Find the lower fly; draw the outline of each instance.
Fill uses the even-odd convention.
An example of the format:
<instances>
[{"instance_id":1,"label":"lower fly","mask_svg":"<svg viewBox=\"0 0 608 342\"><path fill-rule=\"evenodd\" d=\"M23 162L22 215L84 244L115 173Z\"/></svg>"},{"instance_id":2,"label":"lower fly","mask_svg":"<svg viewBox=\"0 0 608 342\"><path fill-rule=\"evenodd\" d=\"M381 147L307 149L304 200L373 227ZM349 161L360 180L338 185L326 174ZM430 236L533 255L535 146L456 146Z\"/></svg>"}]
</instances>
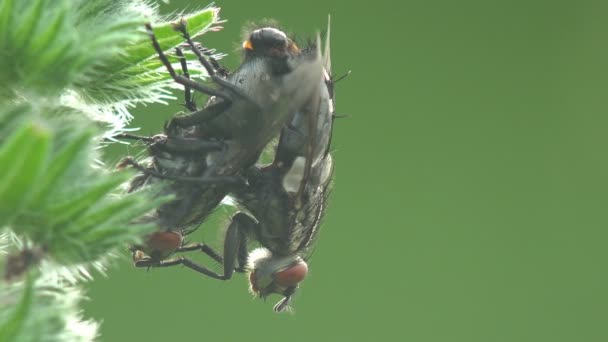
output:
<instances>
[{"instance_id":1,"label":"lower fly","mask_svg":"<svg viewBox=\"0 0 608 342\"><path fill-rule=\"evenodd\" d=\"M329 49L329 39L328 35L324 55L325 64L323 76L318 79L316 92L306 103L295 111L291 121L282 129L273 162L269 165L261 165L250 168L247 173L248 187L236 192L232 198L249 212L239 212L233 216L224 240L224 274L219 274L207 269L204 274L222 280L231 278L235 268L240 269L244 267L249 273L250 289L255 295L263 298L273 293L284 295L283 299L275 305L274 310L280 312L287 310L291 299L299 285L308 273L308 261L312 254L326 206L330 188L333 168L330 152L330 144L334 114L333 82L330 76ZM247 239L256 241L263 247L247 252ZM315 48L318 54L320 44L318 39Z\"/></svg>"}]
</instances>

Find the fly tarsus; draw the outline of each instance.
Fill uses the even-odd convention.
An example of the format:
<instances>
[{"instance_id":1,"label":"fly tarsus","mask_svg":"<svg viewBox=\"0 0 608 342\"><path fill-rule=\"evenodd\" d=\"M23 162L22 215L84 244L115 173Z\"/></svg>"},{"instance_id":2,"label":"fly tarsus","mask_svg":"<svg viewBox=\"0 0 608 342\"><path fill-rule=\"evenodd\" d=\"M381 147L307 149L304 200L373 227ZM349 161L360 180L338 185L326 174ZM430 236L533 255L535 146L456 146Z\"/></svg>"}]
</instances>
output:
<instances>
[{"instance_id":1,"label":"fly tarsus","mask_svg":"<svg viewBox=\"0 0 608 342\"><path fill-rule=\"evenodd\" d=\"M235 85L227 81L223 78L217 75L216 69L214 67L211 62L209 62L192 40L190 35L186 28L186 26L183 19L178 24L174 26L175 29L182 33L183 37L184 38L194 54L196 55L199 61L204 67L213 81L217 84L226 89L230 91L236 95L240 97L246 97L242 90Z\"/></svg>"},{"instance_id":2,"label":"fly tarsus","mask_svg":"<svg viewBox=\"0 0 608 342\"><path fill-rule=\"evenodd\" d=\"M187 109L192 112L197 111L198 109L195 103L192 99L192 94L191 89L188 85L184 85L184 104ZM190 76L187 65L187 61L180 48L175 48L175 52L179 59L181 67L184 77L190 79Z\"/></svg>"},{"instance_id":3,"label":"fly tarsus","mask_svg":"<svg viewBox=\"0 0 608 342\"><path fill-rule=\"evenodd\" d=\"M179 252L192 251L200 249L201 250L219 262L223 259L223 274L219 274L184 257L180 257L168 260L157 261L147 260L146 259L136 262L136 267L167 267L177 265L183 265L202 274L218 280L226 280L231 279L234 272L245 272L244 266L247 254L246 246L247 247L245 231L251 228L250 224L256 224L252 218L243 213L238 213L233 216L232 221L226 233L226 237L224 241L224 256L223 258L218 255L213 256L214 251L204 244L200 244L185 246L177 250ZM239 263L239 267L235 268L237 262ZM211 253L207 253L210 249Z\"/></svg>"},{"instance_id":4,"label":"fly tarsus","mask_svg":"<svg viewBox=\"0 0 608 342\"><path fill-rule=\"evenodd\" d=\"M225 280L230 279L213 271L212 271L207 268L196 263L187 258L183 257L178 257L173 259L161 260L154 260L151 258L146 258L139 260L135 261L135 267L147 268L151 268L170 267L175 266L182 265L191 269L198 272L210 277L221 280Z\"/></svg>"},{"instance_id":5,"label":"fly tarsus","mask_svg":"<svg viewBox=\"0 0 608 342\"><path fill-rule=\"evenodd\" d=\"M188 127L197 125L202 124L211 120L215 118L226 111L231 105L231 103L224 101L222 101L217 103L210 105L200 110L193 112L190 114L177 116L171 119L165 126L165 130L168 132L174 131L176 127Z\"/></svg>"},{"instance_id":6,"label":"fly tarsus","mask_svg":"<svg viewBox=\"0 0 608 342\"><path fill-rule=\"evenodd\" d=\"M153 142L155 141L154 137L144 136L137 135L128 133L122 133L115 135L113 138L121 139L136 140L147 142Z\"/></svg>"},{"instance_id":7,"label":"fly tarsus","mask_svg":"<svg viewBox=\"0 0 608 342\"><path fill-rule=\"evenodd\" d=\"M178 75L175 71L171 63L166 56L163 51L152 29L151 24L147 23L145 26L154 48L161 61L169 73L176 83L186 86L206 94L219 97L227 101L231 102L230 96L224 92L220 90L208 87L204 85L198 83L188 78L183 75Z\"/></svg>"},{"instance_id":8,"label":"fly tarsus","mask_svg":"<svg viewBox=\"0 0 608 342\"><path fill-rule=\"evenodd\" d=\"M246 272L245 265L247 261L248 254L247 249L247 232L251 232L257 224L251 217L246 214L239 212L234 215L226 232L226 236L224 242L224 268L225 272L230 271L230 276L234 270L238 272ZM235 268L238 261L238 267L235 270Z\"/></svg>"},{"instance_id":9,"label":"fly tarsus","mask_svg":"<svg viewBox=\"0 0 608 342\"><path fill-rule=\"evenodd\" d=\"M226 144L222 141L180 138L167 138L162 141L157 141L150 147L155 149L168 152L181 153L185 154L189 153L193 153L197 154L218 151L224 150L226 148Z\"/></svg>"},{"instance_id":10,"label":"fly tarsus","mask_svg":"<svg viewBox=\"0 0 608 342\"><path fill-rule=\"evenodd\" d=\"M213 259L217 262L221 264L223 264L223 259L213 248L208 245L204 243L198 243L196 244L192 244L183 246L177 249L175 252L184 252L197 251L199 250L207 255Z\"/></svg>"},{"instance_id":11,"label":"fly tarsus","mask_svg":"<svg viewBox=\"0 0 608 342\"><path fill-rule=\"evenodd\" d=\"M126 157L118 164L117 168L122 168L126 166L131 166L143 173L161 179L171 180L192 183L214 185L220 185L240 187L244 187L248 185L247 180L239 175L229 176L209 176L195 177L172 175L163 174L142 165L137 162L131 157Z\"/></svg>"}]
</instances>

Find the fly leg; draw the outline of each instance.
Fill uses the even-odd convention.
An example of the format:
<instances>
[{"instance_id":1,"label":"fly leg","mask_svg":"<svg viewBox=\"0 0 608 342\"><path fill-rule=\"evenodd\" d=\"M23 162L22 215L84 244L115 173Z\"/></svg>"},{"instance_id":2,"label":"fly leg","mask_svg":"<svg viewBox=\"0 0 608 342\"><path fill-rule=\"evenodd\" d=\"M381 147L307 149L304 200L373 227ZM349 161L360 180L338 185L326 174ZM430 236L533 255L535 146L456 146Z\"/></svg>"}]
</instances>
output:
<instances>
[{"instance_id":1,"label":"fly leg","mask_svg":"<svg viewBox=\"0 0 608 342\"><path fill-rule=\"evenodd\" d=\"M115 138L124 139L143 141L149 144L151 148L167 152L182 153L204 153L208 152L219 151L226 148L226 144L220 141L212 140L193 139L176 137L169 137L165 135L156 135L151 137L138 135L127 133L122 133L115 136Z\"/></svg>"},{"instance_id":2,"label":"fly leg","mask_svg":"<svg viewBox=\"0 0 608 342\"><path fill-rule=\"evenodd\" d=\"M234 271L234 258L229 259L228 262L224 262L224 274L220 274L196 263L185 257L178 257L173 259L163 260L154 260L151 258L146 258L135 261L135 267L144 267L148 268L153 267L167 267L179 265L182 265L202 274L218 280L227 280L231 278ZM186 247L176 250L179 251L189 251L199 249L199 246L192 246L192 248ZM211 250L213 254L208 254L217 261L221 262L221 257ZM223 255L236 254L238 251L229 251L225 250ZM235 245L240 246L243 245L237 241Z\"/></svg>"},{"instance_id":3,"label":"fly leg","mask_svg":"<svg viewBox=\"0 0 608 342\"><path fill-rule=\"evenodd\" d=\"M174 138L169 138L163 143L154 145L154 147L164 151L180 153L194 153L196 154L223 150L225 148L225 144L221 141L205 140L198 139Z\"/></svg>"},{"instance_id":4,"label":"fly leg","mask_svg":"<svg viewBox=\"0 0 608 342\"><path fill-rule=\"evenodd\" d=\"M195 244L191 244L183 246L175 250L175 252L182 252L199 251L199 250L207 255L213 259L217 262L221 264L223 264L223 258L212 248L208 245L204 243L197 243Z\"/></svg>"},{"instance_id":5,"label":"fly leg","mask_svg":"<svg viewBox=\"0 0 608 342\"><path fill-rule=\"evenodd\" d=\"M159 57L159 58L175 82L182 85L201 92L212 96L216 96L228 102L232 102L230 95L220 90L209 87L198 83L183 75L178 75L173 68L173 67L164 53L153 32L152 27L148 22L145 27L152 42L153 46Z\"/></svg>"},{"instance_id":6,"label":"fly leg","mask_svg":"<svg viewBox=\"0 0 608 342\"><path fill-rule=\"evenodd\" d=\"M237 186L235 187L247 186L247 181L243 178L239 176L215 176L193 177L163 174L151 169L145 167L138 163L130 157L126 157L119 163L118 168L121 168L128 165L133 167L143 173L157 178L177 181L194 183L199 184L216 185Z\"/></svg>"},{"instance_id":7,"label":"fly leg","mask_svg":"<svg viewBox=\"0 0 608 342\"><path fill-rule=\"evenodd\" d=\"M191 89L188 85L184 85L184 105L190 112L194 112L198 110L196 103L192 99L192 94ZM185 78L190 79L190 75L188 70L187 63L185 56L180 48L175 48L175 52L179 59L183 75Z\"/></svg>"},{"instance_id":8,"label":"fly leg","mask_svg":"<svg viewBox=\"0 0 608 342\"><path fill-rule=\"evenodd\" d=\"M210 152L219 151L226 149L226 145L224 142L215 140L209 140L189 138L184 138L177 136L176 137L163 135L158 135L153 137L153 141L150 145L150 149L153 151L161 151L173 153L190 154L201 154Z\"/></svg>"},{"instance_id":9,"label":"fly leg","mask_svg":"<svg viewBox=\"0 0 608 342\"><path fill-rule=\"evenodd\" d=\"M116 135L112 138L123 139L134 140L141 141L149 143L153 143L155 141L154 137L137 135L128 133L121 133Z\"/></svg>"},{"instance_id":10,"label":"fly leg","mask_svg":"<svg viewBox=\"0 0 608 342\"><path fill-rule=\"evenodd\" d=\"M192 51L197 57L199 61L204 67L211 78L215 83L228 90L240 97L247 98L247 97L238 86L227 81L223 78L217 75L216 71L212 64L205 58L198 47L194 43L191 38L186 28L186 22L182 19L179 24L175 25L175 29L181 32L184 38L190 47Z\"/></svg>"},{"instance_id":11,"label":"fly leg","mask_svg":"<svg viewBox=\"0 0 608 342\"><path fill-rule=\"evenodd\" d=\"M248 256L247 245L247 232L253 231L257 223L249 215L239 212L233 216L230 225L227 230L224 242L224 274L222 279L230 279L234 271L240 272L244 272Z\"/></svg>"},{"instance_id":12,"label":"fly leg","mask_svg":"<svg viewBox=\"0 0 608 342\"><path fill-rule=\"evenodd\" d=\"M256 223L252 218L243 213L238 213L233 216L232 221L226 233L224 245L223 269L223 274L219 274L184 257L180 257L168 260L157 261L147 259L143 259L135 263L135 267L166 267L178 265L182 265L200 273L215 279L222 280L226 280L230 279L235 271L239 272L243 272L247 256L246 231L253 229ZM223 259L218 255L214 256L209 255L219 262ZM185 247L185 251L198 249L194 245L193 248ZM239 267L235 269L237 262Z\"/></svg>"},{"instance_id":13,"label":"fly leg","mask_svg":"<svg viewBox=\"0 0 608 342\"><path fill-rule=\"evenodd\" d=\"M173 118L167 123L165 127L165 131L170 131L177 127L186 127L204 123L218 116L227 110L231 106L231 102L224 101L220 101L215 103L211 104L200 110L193 112L190 114L177 116Z\"/></svg>"},{"instance_id":14,"label":"fly leg","mask_svg":"<svg viewBox=\"0 0 608 342\"><path fill-rule=\"evenodd\" d=\"M155 259L150 257L145 257L135 261L135 267L142 267L146 268L159 267L168 267L182 265L203 274L216 279L225 280L229 280L233 272L225 272L229 276L221 275L184 257L180 257L164 260ZM186 245L175 250L175 252L186 252L199 250L206 254L219 263L223 265L223 258L209 246L199 242L198 244ZM233 270L237 272L244 272L244 268L242 267ZM246 246L244 246L245 254L242 254L246 257Z\"/></svg>"},{"instance_id":15,"label":"fly leg","mask_svg":"<svg viewBox=\"0 0 608 342\"><path fill-rule=\"evenodd\" d=\"M222 277L215 272L197 264L191 260L182 256L177 258L170 259L164 260L155 260L151 258L145 258L135 261L135 267L153 268L162 267L169 267L173 266L182 265L201 273L214 278Z\"/></svg>"},{"instance_id":16,"label":"fly leg","mask_svg":"<svg viewBox=\"0 0 608 342\"><path fill-rule=\"evenodd\" d=\"M197 107L192 98L191 86L187 85L184 85L184 106L192 113L189 115L185 115L173 118L165 127L165 132L175 127L183 127L192 126L212 119L224 112L224 111L230 107L230 102L224 101L210 105L200 110ZM190 75L189 73L186 59L182 52L181 48L175 48L176 54L179 58L182 71L184 77L190 80Z\"/></svg>"}]
</instances>

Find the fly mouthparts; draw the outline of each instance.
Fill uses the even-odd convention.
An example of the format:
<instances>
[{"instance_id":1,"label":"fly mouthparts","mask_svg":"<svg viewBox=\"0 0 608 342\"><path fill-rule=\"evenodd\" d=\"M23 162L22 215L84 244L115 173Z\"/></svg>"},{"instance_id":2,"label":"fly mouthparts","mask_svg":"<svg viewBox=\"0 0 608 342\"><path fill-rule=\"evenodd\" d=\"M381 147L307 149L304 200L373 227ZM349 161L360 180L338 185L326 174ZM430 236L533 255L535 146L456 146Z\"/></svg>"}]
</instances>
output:
<instances>
[{"instance_id":1,"label":"fly mouthparts","mask_svg":"<svg viewBox=\"0 0 608 342\"><path fill-rule=\"evenodd\" d=\"M278 302L277 303L273 308L274 311L278 313L280 313L285 312L285 311L290 309L290 307L289 305L291 300L291 296L286 296Z\"/></svg>"}]
</instances>

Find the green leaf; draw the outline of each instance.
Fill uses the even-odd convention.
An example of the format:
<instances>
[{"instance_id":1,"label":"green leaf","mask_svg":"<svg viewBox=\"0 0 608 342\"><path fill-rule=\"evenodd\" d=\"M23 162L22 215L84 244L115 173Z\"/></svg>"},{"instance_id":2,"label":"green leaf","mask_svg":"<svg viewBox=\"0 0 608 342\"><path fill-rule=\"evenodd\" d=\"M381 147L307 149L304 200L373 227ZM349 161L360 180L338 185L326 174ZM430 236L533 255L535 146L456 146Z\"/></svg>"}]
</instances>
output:
<instances>
[{"instance_id":1,"label":"green leaf","mask_svg":"<svg viewBox=\"0 0 608 342\"><path fill-rule=\"evenodd\" d=\"M20 106L6 107L2 108L2 111L0 111L0 144L5 142L8 136L15 132L19 128L23 118L30 110L29 105L18 105Z\"/></svg>"},{"instance_id":2,"label":"green leaf","mask_svg":"<svg viewBox=\"0 0 608 342\"><path fill-rule=\"evenodd\" d=\"M131 215L125 215L125 213L132 213L132 209L137 205L137 199L130 199L128 200L121 200L112 202L107 204L102 207L88 213L79 218L78 220L70 224L70 228L63 231L67 234L72 233L83 233L100 228L100 226L113 221L120 221L125 218L129 219Z\"/></svg>"},{"instance_id":3,"label":"green leaf","mask_svg":"<svg viewBox=\"0 0 608 342\"><path fill-rule=\"evenodd\" d=\"M35 194L31 203L32 208L39 207L45 199L47 199L50 194L61 185L61 181L70 167L71 166L76 163L76 159L81 155L86 152L89 146L89 142L94 132L88 130L84 130L79 134L73 136L68 143L57 155L52 158L51 164L47 171L43 174L43 178L39 181L36 194Z\"/></svg>"},{"instance_id":4,"label":"green leaf","mask_svg":"<svg viewBox=\"0 0 608 342\"><path fill-rule=\"evenodd\" d=\"M29 11L25 15L20 17L18 29L15 32L13 36L14 42L16 45L17 49L27 50L26 46L27 46L32 37L41 18L41 14L43 9L44 0L34 0L29 7Z\"/></svg>"},{"instance_id":5,"label":"green leaf","mask_svg":"<svg viewBox=\"0 0 608 342\"><path fill-rule=\"evenodd\" d=\"M8 32L11 24L11 16L13 9L13 0L0 0L0 47L3 47L6 43L7 37L9 36Z\"/></svg>"},{"instance_id":6,"label":"green leaf","mask_svg":"<svg viewBox=\"0 0 608 342\"><path fill-rule=\"evenodd\" d=\"M65 202L57 205L49 209L50 222L48 223L52 226L55 226L67 223L68 220L74 220L87 211L93 205L102 198L116 188L127 179L124 174L114 174L107 177L100 182L92 186L85 192L76 196Z\"/></svg>"},{"instance_id":7,"label":"green leaf","mask_svg":"<svg viewBox=\"0 0 608 342\"><path fill-rule=\"evenodd\" d=\"M31 194L31 185L34 184L46 162L51 136L49 129L36 122L29 122L22 126L21 130L14 134L11 140L6 143L0 151L0 163L3 167L0 170L0 222L5 221L5 219L16 214L27 199Z\"/></svg>"},{"instance_id":8,"label":"green leaf","mask_svg":"<svg viewBox=\"0 0 608 342\"><path fill-rule=\"evenodd\" d=\"M38 57L37 62L29 67L30 69L28 72L35 75L39 75L50 74L54 76L55 72L49 69L61 62L73 62L66 57L71 53L69 50L73 48L73 44L70 40L64 42L58 42L53 45ZM79 73L80 71L75 69L71 71L75 74ZM66 73L69 71L61 71ZM64 69L60 67L59 70ZM64 84L59 83L63 86Z\"/></svg>"},{"instance_id":9,"label":"green leaf","mask_svg":"<svg viewBox=\"0 0 608 342\"><path fill-rule=\"evenodd\" d=\"M203 33L219 20L219 9L211 7L185 16L183 17L187 22L187 27L193 38ZM121 63L117 63L113 66L107 68L110 70L118 70L141 62L156 55L151 43L147 36L143 40L126 48L126 53L127 57L120 61ZM153 23L153 30L161 48L165 50L171 49L184 42L181 33L174 30L172 21L163 23Z\"/></svg>"},{"instance_id":10,"label":"green leaf","mask_svg":"<svg viewBox=\"0 0 608 342\"><path fill-rule=\"evenodd\" d=\"M59 11L52 22L48 25L46 29L39 32L31 43L32 51L43 51L47 49L52 43L54 43L59 36L62 28L66 21L66 11Z\"/></svg>"},{"instance_id":11,"label":"green leaf","mask_svg":"<svg viewBox=\"0 0 608 342\"><path fill-rule=\"evenodd\" d=\"M22 298L18 305L14 309L12 316L0 327L0 341L15 341L26 320L32 306L33 292L33 282L30 276L26 280Z\"/></svg>"}]
</instances>

